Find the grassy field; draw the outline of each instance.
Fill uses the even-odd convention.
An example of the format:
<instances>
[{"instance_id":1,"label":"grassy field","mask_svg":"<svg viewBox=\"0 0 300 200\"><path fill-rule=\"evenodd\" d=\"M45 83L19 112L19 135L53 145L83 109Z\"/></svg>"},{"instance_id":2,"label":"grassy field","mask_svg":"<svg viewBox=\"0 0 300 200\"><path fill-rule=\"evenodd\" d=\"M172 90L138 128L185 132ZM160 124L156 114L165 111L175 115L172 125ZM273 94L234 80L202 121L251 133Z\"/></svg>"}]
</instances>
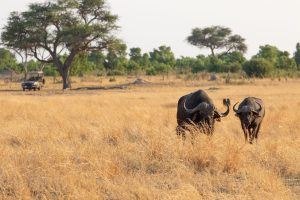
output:
<instances>
[{"instance_id":1,"label":"grassy field","mask_svg":"<svg viewBox=\"0 0 300 200\"><path fill-rule=\"evenodd\" d=\"M154 84L132 86L123 90L74 90L62 92L59 84L52 84L51 79L47 80L48 84L42 92L21 92L18 84L0 83L0 193L1 199L126 199L258 199L300 199L300 80L281 81L257 80L252 83L238 83L230 85L203 81L161 80L161 78L146 79ZM210 139L202 134L198 133L193 146L189 138L184 142L175 135L177 98L198 89L205 89L221 111L225 110L221 100L227 96L233 103L249 96L261 97L266 103L266 115L258 142L253 145L245 144L243 134L238 120L231 111L230 116L217 123L214 136ZM77 78L72 87L126 83L132 79L118 78L116 83L110 83L105 79L95 79L92 83Z\"/></svg>"}]
</instances>

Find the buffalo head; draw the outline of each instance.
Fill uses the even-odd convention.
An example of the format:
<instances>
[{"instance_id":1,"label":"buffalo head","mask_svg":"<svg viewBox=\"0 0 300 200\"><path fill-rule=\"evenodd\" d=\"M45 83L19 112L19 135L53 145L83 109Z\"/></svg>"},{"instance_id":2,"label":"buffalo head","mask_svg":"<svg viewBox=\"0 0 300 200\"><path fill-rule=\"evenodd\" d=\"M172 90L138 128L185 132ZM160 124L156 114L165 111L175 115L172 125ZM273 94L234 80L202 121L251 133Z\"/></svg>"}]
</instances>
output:
<instances>
[{"instance_id":1,"label":"buffalo head","mask_svg":"<svg viewBox=\"0 0 300 200\"><path fill-rule=\"evenodd\" d=\"M220 122L222 117L226 117L229 114L230 110L230 100L228 99L224 99L223 102L223 104L227 106L227 111L224 113L219 112L215 106L206 102L203 102L201 103L197 106L195 108L189 109L186 107L186 103L184 101L184 108L187 113L192 116L191 121L196 124L198 124L203 127L201 128L209 129L209 132L212 132L215 120Z\"/></svg>"},{"instance_id":2,"label":"buffalo head","mask_svg":"<svg viewBox=\"0 0 300 200\"><path fill-rule=\"evenodd\" d=\"M262 109L262 105L258 103L258 104L260 108L258 109L256 109L252 106L247 105L241 106L240 105L238 109L236 109L236 106L240 103L236 103L233 108L234 112L235 112L237 117L239 117L242 123L248 128L255 119L260 116L260 113Z\"/></svg>"}]
</instances>

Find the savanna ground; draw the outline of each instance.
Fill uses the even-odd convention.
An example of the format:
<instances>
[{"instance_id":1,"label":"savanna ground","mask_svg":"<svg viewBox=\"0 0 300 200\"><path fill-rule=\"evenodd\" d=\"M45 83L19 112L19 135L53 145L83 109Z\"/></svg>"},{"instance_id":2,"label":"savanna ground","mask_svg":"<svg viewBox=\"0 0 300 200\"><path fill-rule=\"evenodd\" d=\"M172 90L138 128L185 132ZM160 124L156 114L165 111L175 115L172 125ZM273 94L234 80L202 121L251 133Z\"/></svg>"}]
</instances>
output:
<instances>
[{"instance_id":1,"label":"savanna ground","mask_svg":"<svg viewBox=\"0 0 300 200\"><path fill-rule=\"evenodd\" d=\"M21 92L19 84L13 83L0 83L0 199L181 199L299 199L300 195L300 80L291 80L285 81L257 80L251 83L237 83L230 85L204 81L184 81L176 79L161 81L160 77L146 80L158 84L133 86L123 90L73 90L64 92L60 90L61 84L52 84L51 78L42 92ZM202 134L198 133L193 146L189 138L184 142L175 135L177 98L198 89L205 89L221 111L225 110L221 100L227 96L234 103L248 96L256 96L262 98L266 105L266 114L258 143L251 145L245 143L239 121L231 110L229 117L223 119L221 123L217 123L215 134L211 139ZM73 87L92 85L100 85L100 78L94 78L93 83L79 78L73 83ZM116 84L102 78L101 85ZM131 81L124 78L116 78L120 83Z\"/></svg>"}]
</instances>

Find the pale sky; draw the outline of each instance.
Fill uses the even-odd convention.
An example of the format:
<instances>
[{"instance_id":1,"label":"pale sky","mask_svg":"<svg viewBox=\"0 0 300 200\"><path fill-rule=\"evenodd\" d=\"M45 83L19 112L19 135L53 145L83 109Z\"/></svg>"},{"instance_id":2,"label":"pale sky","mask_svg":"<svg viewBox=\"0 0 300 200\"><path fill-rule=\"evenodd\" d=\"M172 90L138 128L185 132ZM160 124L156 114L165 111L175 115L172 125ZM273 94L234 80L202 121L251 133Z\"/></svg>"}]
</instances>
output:
<instances>
[{"instance_id":1,"label":"pale sky","mask_svg":"<svg viewBox=\"0 0 300 200\"><path fill-rule=\"evenodd\" d=\"M188 44L185 39L190 33L192 28L197 27L202 27L214 25L221 25L226 26L232 29L234 33L239 34L244 37L249 48L247 58L257 53L260 45L269 44L275 45L282 50L286 50L293 54L297 42L300 42L300 0L107 0L111 7L112 11L120 17L118 24L122 27L119 33L119 37L125 41L129 48L134 47L141 47L144 52L148 52L161 45L167 45L171 47L177 57L182 56L194 56L200 54L207 54L207 51L198 49ZM0 26L3 27L10 12L24 10L30 2L45 1L43 0L1 0L0 15Z\"/></svg>"}]
</instances>

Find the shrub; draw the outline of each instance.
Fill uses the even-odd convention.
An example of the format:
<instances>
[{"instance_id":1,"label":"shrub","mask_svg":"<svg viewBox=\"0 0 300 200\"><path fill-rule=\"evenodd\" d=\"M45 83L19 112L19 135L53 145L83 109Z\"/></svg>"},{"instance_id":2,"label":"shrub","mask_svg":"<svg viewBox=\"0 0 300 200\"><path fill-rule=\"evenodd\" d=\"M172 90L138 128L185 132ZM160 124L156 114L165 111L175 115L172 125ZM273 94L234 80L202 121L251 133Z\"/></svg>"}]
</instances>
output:
<instances>
[{"instance_id":1,"label":"shrub","mask_svg":"<svg viewBox=\"0 0 300 200\"><path fill-rule=\"evenodd\" d=\"M209 72L217 72L215 73L221 72L225 72L226 70L226 68L224 64L221 59L215 58L216 57L211 57L208 59L208 63L207 67Z\"/></svg>"},{"instance_id":2,"label":"shrub","mask_svg":"<svg viewBox=\"0 0 300 200\"><path fill-rule=\"evenodd\" d=\"M230 72L235 73L240 72L242 69L242 65L240 63L236 62L235 63L231 63L228 67Z\"/></svg>"},{"instance_id":3,"label":"shrub","mask_svg":"<svg viewBox=\"0 0 300 200\"><path fill-rule=\"evenodd\" d=\"M274 69L274 68L271 62L263 58L254 58L249 61L245 62L243 66L243 70L245 71L248 76L253 77L265 77L271 74L271 73Z\"/></svg>"},{"instance_id":4,"label":"shrub","mask_svg":"<svg viewBox=\"0 0 300 200\"><path fill-rule=\"evenodd\" d=\"M147 69L146 70L146 75L153 76L157 75L157 73L155 69L153 68L155 67L151 67Z\"/></svg>"}]
</instances>

